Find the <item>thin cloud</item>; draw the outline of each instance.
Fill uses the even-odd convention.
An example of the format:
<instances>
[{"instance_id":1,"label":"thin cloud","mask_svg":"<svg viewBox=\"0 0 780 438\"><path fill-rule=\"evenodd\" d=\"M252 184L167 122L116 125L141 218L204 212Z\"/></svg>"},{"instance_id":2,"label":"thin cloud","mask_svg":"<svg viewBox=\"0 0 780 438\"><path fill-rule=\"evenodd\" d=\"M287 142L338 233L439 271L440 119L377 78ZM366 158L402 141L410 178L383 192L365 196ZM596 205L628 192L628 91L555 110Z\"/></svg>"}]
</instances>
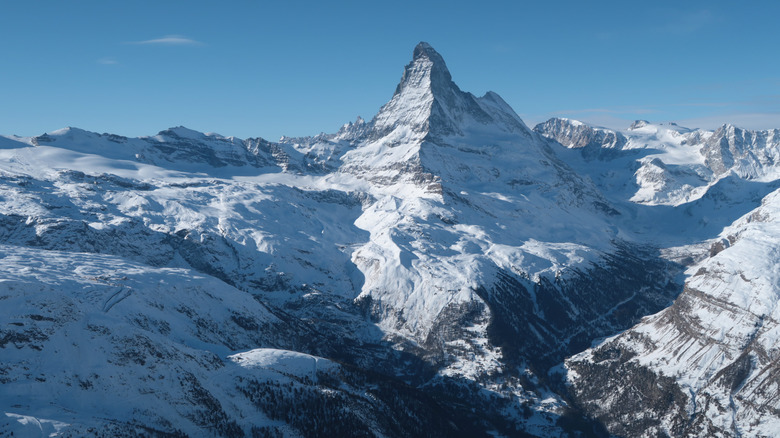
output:
<instances>
[{"instance_id":1,"label":"thin cloud","mask_svg":"<svg viewBox=\"0 0 780 438\"><path fill-rule=\"evenodd\" d=\"M196 40L179 35L168 35L161 38L159 38L141 41L131 42L128 44L147 45L155 45L178 46L193 46L202 45L204 44Z\"/></svg>"},{"instance_id":2,"label":"thin cloud","mask_svg":"<svg viewBox=\"0 0 780 438\"><path fill-rule=\"evenodd\" d=\"M600 30L592 34L593 38L601 42L614 41L622 38L637 37L636 31L639 31L643 36L647 33L676 36L678 37L690 35L707 29L723 21L720 16L707 9L703 9L689 12L677 10L654 11L652 14L658 15L657 24L635 29L634 32L618 31L614 29L604 30Z\"/></svg>"},{"instance_id":3,"label":"thin cloud","mask_svg":"<svg viewBox=\"0 0 780 438\"><path fill-rule=\"evenodd\" d=\"M102 58L95 61L99 64L104 65L118 65L119 63L116 59L108 57L106 58Z\"/></svg>"},{"instance_id":4,"label":"thin cloud","mask_svg":"<svg viewBox=\"0 0 780 438\"><path fill-rule=\"evenodd\" d=\"M736 114L726 114L692 118L679 120L678 124L691 127L697 127L705 129L715 129L724 124L731 124L742 128L754 130L780 129L780 113L738 113Z\"/></svg>"},{"instance_id":5,"label":"thin cloud","mask_svg":"<svg viewBox=\"0 0 780 438\"><path fill-rule=\"evenodd\" d=\"M597 108L575 109L554 111L552 114L558 115L565 114L587 114L591 113L602 114L653 114L658 112L658 110L650 108L632 107L618 107L616 108Z\"/></svg>"},{"instance_id":6,"label":"thin cloud","mask_svg":"<svg viewBox=\"0 0 780 438\"><path fill-rule=\"evenodd\" d=\"M581 113L616 113L620 112L615 110L604 108L590 108L589 109L585 109L571 110L573 109L555 111L551 114L560 115L564 114Z\"/></svg>"},{"instance_id":7,"label":"thin cloud","mask_svg":"<svg viewBox=\"0 0 780 438\"><path fill-rule=\"evenodd\" d=\"M499 44L494 44L491 48L494 53L507 54L516 52L516 48L512 45L508 44L498 43Z\"/></svg>"},{"instance_id":8,"label":"thin cloud","mask_svg":"<svg viewBox=\"0 0 780 438\"><path fill-rule=\"evenodd\" d=\"M685 103L679 103L669 105L675 107L692 107L713 108L719 108L732 106L736 103L732 102L687 102Z\"/></svg>"},{"instance_id":9,"label":"thin cloud","mask_svg":"<svg viewBox=\"0 0 780 438\"><path fill-rule=\"evenodd\" d=\"M688 102L671 104L672 107L697 107L708 108L741 107L753 112L761 112L766 111L763 109L759 110L759 108L771 107L772 108L780 108L780 95L766 95L764 96L756 97L752 99L731 101L713 102Z\"/></svg>"},{"instance_id":10,"label":"thin cloud","mask_svg":"<svg viewBox=\"0 0 780 438\"><path fill-rule=\"evenodd\" d=\"M662 26L656 29L658 32L678 35L694 33L718 21L717 17L710 10L700 10L691 13L681 14L673 18Z\"/></svg>"},{"instance_id":11,"label":"thin cloud","mask_svg":"<svg viewBox=\"0 0 780 438\"><path fill-rule=\"evenodd\" d=\"M671 121L681 126L713 130L725 124L731 124L744 129L757 130L780 129L780 112L754 112L750 113L726 113L714 115L677 118L671 117L654 117L650 120L655 123L666 123ZM594 126L598 126L616 130L625 130L637 118L622 116L608 112L598 112L574 114L566 114L567 118L578 120ZM533 116L523 117L525 121L533 126L550 118L550 116Z\"/></svg>"}]
</instances>

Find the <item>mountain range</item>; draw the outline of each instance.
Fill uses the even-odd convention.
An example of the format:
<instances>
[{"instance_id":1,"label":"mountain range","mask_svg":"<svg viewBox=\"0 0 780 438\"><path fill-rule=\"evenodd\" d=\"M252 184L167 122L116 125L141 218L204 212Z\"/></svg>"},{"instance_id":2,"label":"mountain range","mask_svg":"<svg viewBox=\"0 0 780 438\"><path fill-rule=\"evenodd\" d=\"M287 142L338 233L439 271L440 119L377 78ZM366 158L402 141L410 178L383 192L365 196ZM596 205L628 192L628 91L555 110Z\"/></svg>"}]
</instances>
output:
<instances>
[{"instance_id":1,"label":"mountain range","mask_svg":"<svg viewBox=\"0 0 780 438\"><path fill-rule=\"evenodd\" d=\"M175 127L149 137L131 138L67 128L34 137L0 136L0 409L0 436L226 436L233 437L388 436L708 436L773 436L780 427L780 349L780 130L750 131L727 125L711 131L638 121L622 132L566 119L551 119L530 129L496 92L479 97L458 88L440 54L426 43L418 44L391 98L369 122L359 118L331 134L269 141L262 138L241 139Z\"/></svg>"}]
</instances>

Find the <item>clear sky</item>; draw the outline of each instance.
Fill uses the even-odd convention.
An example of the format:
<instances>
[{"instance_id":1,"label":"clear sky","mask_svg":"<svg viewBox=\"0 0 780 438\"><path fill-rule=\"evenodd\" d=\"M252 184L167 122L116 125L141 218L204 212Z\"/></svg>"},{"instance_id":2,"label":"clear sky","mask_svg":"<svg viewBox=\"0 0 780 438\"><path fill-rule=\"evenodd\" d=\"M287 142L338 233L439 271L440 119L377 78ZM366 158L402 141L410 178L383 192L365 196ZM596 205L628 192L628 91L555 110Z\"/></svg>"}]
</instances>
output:
<instances>
[{"instance_id":1,"label":"clear sky","mask_svg":"<svg viewBox=\"0 0 780 438\"><path fill-rule=\"evenodd\" d=\"M260 136L270 139L333 132L359 115L369 120L391 96L416 43L426 40L443 55L459 88L480 95L489 90L499 93L531 126L554 116L575 118L609 127L626 128L634 118L708 128L727 122L750 128L780 128L780 1L555 1L492 1L466 2L436 1L228 1L0 0L0 135L36 135L68 126L129 136L151 135L175 125L244 138Z\"/></svg>"}]
</instances>

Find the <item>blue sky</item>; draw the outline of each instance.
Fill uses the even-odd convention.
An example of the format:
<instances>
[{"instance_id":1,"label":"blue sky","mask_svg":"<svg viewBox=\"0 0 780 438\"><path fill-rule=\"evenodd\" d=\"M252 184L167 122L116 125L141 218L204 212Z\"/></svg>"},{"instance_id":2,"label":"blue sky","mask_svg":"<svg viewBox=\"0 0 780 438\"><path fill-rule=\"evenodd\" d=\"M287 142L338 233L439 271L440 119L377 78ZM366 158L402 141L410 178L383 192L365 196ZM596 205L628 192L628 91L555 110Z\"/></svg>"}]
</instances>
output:
<instances>
[{"instance_id":1,"label":"blue sky","mask_svg":"<svg viewBox=\"0 0 780 438\"><path fill-rule=\"evenodd\" d=\"M4 22L0 29L0 135L36 135L67 126L131 136L150 135L172 126L183 125L196 130L246 138L308 135L334 131L359 115L369 120L391 96L416 43L427 40L442 54L460 88L480 95L489 90L499 93L531 126L552 116L569 117L621 129L637 118L711 128L728 121L747 128L780 128L780 33L777 29L780 1L599 2L565 1L552 2L482 1L467 6L435 1L353 2L167 1L11 0L0 3Z\"/></svg>"}]
</instances>

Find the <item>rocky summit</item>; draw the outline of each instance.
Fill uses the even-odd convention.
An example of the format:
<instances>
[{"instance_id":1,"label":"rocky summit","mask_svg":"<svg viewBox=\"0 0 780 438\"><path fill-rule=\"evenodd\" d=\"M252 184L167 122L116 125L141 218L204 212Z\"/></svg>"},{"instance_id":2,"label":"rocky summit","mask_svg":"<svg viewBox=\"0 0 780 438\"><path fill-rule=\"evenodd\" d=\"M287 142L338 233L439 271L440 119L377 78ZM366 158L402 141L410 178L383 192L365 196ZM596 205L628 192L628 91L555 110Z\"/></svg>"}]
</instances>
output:
<instances>
[{"instance_id":1,"label":"rocky summit","mask_svg":"<svg viewBox=\"0 0 780 438\"><path fill-rule=\"evenodd\" d=\"M131 138L67 128L34 137L0 136L0 429L1 436L447 437L774 436L779 429L780 249L780 130L750 131L729 125L710 131L639 121L623 132L554 118L531 129L496 92L479 97L459 89L439 52L420 42L389 102L369 122L360 118L331 134L271 141L260 138L241 139L175 127L149 137Z\"/></svg>"}]
</instances>

